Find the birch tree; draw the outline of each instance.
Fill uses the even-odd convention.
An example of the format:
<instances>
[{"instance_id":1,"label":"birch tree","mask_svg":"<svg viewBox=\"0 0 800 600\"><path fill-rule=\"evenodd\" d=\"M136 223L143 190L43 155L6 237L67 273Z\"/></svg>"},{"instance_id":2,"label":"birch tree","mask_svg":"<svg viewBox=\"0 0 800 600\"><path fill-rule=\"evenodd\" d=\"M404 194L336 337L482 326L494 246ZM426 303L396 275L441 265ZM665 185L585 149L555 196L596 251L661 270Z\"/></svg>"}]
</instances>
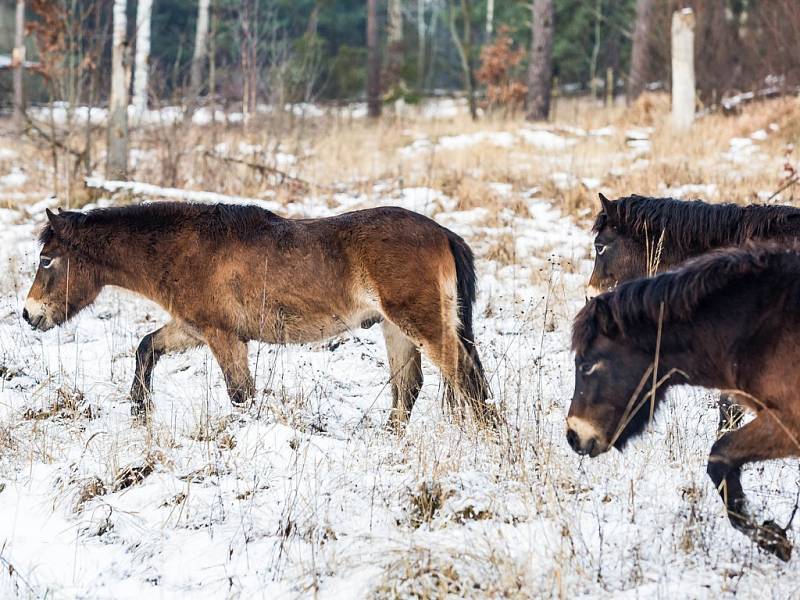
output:
<instances>
[{"instance_id":1,"label":"birch tree","mask_svg":"<svg viewBox=\"0 0 800 600\"><path fill-rule=\"evenodd\" d=\"M13 100L14 120L16 127L21 128L23 127L25 115L25 105L23 72L25 60L24 29L25 23L25 0L17 0L16 4L15 27L15 36L14 47L12 57L12 64L14 65L13 82L13 88L14 96Z\"/></svg>"},{"instance_id":2,"label":"birch tree","mask_svg":"<svg viewBox=\"0 0 800 600\"><path fill-rule=\"evenodd\" d=\"M127 25L126 10L126 0L114 0L113 7L112 48L112 65L111 86L109 102L109 110L106 177L113 180L127 179L128 131L127 109L128 103L128 80L126 72L126 56L127 48L126 29Z\"/></svg>"},{"instance_id":3,"label":"birch tree","mask_svg":"<svg viewBox=\"0 0 800 600\"><path fill-rule=\"evenodd\" d=\"M388 0L387 43L387 52L388 56L387 65L387 71L388 81L385 85L386 88L393 87L402 86L402 69L404 61L404 49L403 18L401 0Z\"/></svg>"},{"instance_id":4,"label":"birch tree","mask_svg":"<svg viewBox=\"0 0 800 600\"><path fill-rule=\"evenodd\" d=\"M549 114L551 94L552 64L554 29L554 7L553 0L533 0L532 7L532 36L528 74L528 111L525 119L530 121L547 119Z\"/></svg>"},{"instance_id":5,"label":"birch tree","mask_svg":"<svg viewBox=\"0 0 800 600\"><path fill-rule=\"evenodd\" d=\"M190 78L191 94L194 99L201 93L203 72L208 54L209 9L210 4L210 0L199 0L198 6L197 23L193 58L191 68Z\"/></svg>"},{"instance_id":6,"label":"birch tree","mask_svg":"<svg viewBox=\"0 0 800 600\"><path fill-rule=\"evenodd\" d=\"M151 36L151 17L153 0L138 0L136 23L136 42L134 72L133 99L132 103L135 108L137 116L141 116L147 109L148 101L148 89Z\"/></svg>"}]
</instances>

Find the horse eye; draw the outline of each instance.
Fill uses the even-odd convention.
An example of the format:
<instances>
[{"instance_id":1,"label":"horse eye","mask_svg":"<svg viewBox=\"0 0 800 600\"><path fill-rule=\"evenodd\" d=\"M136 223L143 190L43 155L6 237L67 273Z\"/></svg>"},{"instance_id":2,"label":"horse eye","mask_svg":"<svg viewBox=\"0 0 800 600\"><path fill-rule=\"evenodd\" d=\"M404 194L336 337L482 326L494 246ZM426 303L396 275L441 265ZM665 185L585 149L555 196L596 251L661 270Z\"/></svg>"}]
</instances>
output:
<instances>
[{"instance_id":1,"label":"horse eye","mask_svg":"<svg viewBox=\"0 0 800 600\"><path fill-rule=\"evenodd\" d=\"M42 256L41 258L40 256L40 264L42 268L47 269L48 269L53 266L53 259L49 257Z\"/></svg>"},{"instance_id":2,"label":"horse eye","mask_svg":"<svg viewBox=\"0 0 800 600\"><path fill-rule=\"evenodd\" d=\"M606 245L601 244L597 244L596 243L595 248L597 255L601 255L606 251L608 246Z\"/></svg>"},{"instance_id":3,"label":"horse eye","mask_svg":"<svg viewBox=\"0 0 800 600\"><path fill-rule=\"evenodd\" d=\"M586 362L579 365L579 369L582 375L587 376L594 372L597 367L597 363Z\"/></svg>"}]
</instances>

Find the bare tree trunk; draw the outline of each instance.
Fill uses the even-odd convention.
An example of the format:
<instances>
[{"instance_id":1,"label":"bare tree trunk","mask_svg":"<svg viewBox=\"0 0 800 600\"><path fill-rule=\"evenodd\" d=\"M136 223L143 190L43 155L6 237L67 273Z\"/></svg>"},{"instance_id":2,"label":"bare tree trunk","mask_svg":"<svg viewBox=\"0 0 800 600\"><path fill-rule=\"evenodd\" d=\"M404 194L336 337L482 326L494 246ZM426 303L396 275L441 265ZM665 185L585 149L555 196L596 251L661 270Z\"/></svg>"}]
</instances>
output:
<instances>
[{"instance_id":1,"label":"bare tree trunk","mask_svg":"<svg viewBox=\"0 0 800 600\"><path fill-rule=\"evenodd\" d=\"M402 69L404 61L404 44L402 7L401 0L388 0L387 47L388 56L387 69L387 81L385 87L393 87L402 86Z\"/></svg>"},{"instance_id":2,"label":"bare tree trunk","mask_svg":"<svg viewBox=\"0 0 800 600\"><path fill-rule=\"evenodd\" d=\"M491 38L492 34L493 34L494 16L495 0L487 0L486 18L486 22L485 26L487 39Z\"/></svg>"},{"instance_id":3,"label":"bare tree trunk","mask_svg":"<svg viewBox=\"0 0 800 600\"><path fill-rule=\"evenodd\" d=\"M246 122L256 109L257 91L256 39L256 33L255 4L254 0L242 0L242 9L240 15L242 38L242 65L243 87L243 111Z\"/></svg>"},{"instance_id":4,"label":"bare tree trunk","mask_svg":"<svg viewBox=\"0 0 800 600\"><path fill-rule=\"evenodd\" d=\"M202 84L203 72L208 52L209 10L210 0L199 0L197 17L197 21L194 50L190 76L190 85L193 102L201 92Z\"/></svg>"},{"instance_id":5,"label":"bare tree trunk","mask_svg":"<svg viewBox=\"0 0 800 600\"><path fill-rule=\"evenodd\" d=\"M369 117L376 118L381 115L380 80L380 65L377 10L377 0L367 0L367 51L368 49L367 82L368 111Z\"/></svg>"},{"instance_id":6,"label":"bare tree trunk","mask_svg":"<svg viewBox=\"0 0 800 600\"><path fill-rule=\"evenodd\" d=\"M17 0L16 4L15 27L15 36L14 47L12 55L12 63L14 67L13 81L14 97L13 103L14 109L14 123L17 128L21 130L24 125L25 115L25 106L24 83L23 72L25 60L24 30L25 18L25 0Z\"/></svg>"},{"instance_id":7,"label":"bare tree trunk","mask_svg":"<svg viewBox=\"0 0 800 600\"><path fill-rule=\"evenodd\" d=\"M138 0L137 9L136 38L133 96L132 104L139 116L147 110L148 100L148 89L151 29L151 17L153 0Z\"/></svg>"},{"instance_id":8,"label":"bare tree trunk","mask_svg":"<svg viewBox=\"0 0 800 600\"><path fill-rule=\"evenodd\" d=\"M417 25L418 45L417 68L417 87L420 92L424 89L426 56L426 43L427 37L425 17L425 0L418 0L417 11Z\"/></svg>"},{"instance_id":9,"label":"bare tree trunk","mask_svg":"<svg viewBox=\"0 0 800 600\"><path fill-rule=\"evenodd\" d=\"M471 23L471 9L470 0L461 0L461 12L463 21L462 36L458 34L456 23L456 12L453 4L453 0L449 0L449 21L451 36L456 47L461 63L465 91L467 95L470 114L473 120L477 120L477 105L475 97L475 84L472 60Z\"/></svg>"},{"instance_id":10,"label":"bare tree trunk","mask_svg":"<svg viewBox=\"0 0 800 600\"><path fill-rule=\"evenodd\" d=\"M685 131L689 129L694 120L695 102L694 45L694 37L695 17L691 8L686 8L673 13L671 26L672 78L672 127L678 131Z\"/></svg>"},{"instance_id":11,"label":"bare tree trunk","mask_svg":"<svg viewBox=\"0 0 800 600\"><path fill-rule=\"evenodd\" d=\"M110 90L106 175L107 179L118 180L127 179L128 129L127 113L128 99L128 81L125 64L127 48L126 29L127 25L126 10L126 0L114 0L113 7L112 62L111 91Z\"/></svg>"},{"instance_id":12,"label":"bare tree trunk","mask_svg":"<svg viewBox=\"0 0 800 600\"><path fill-rule=\"evenodd\" d=\"M550 105L552 70L552 56L554 33L554 9L553 0L533 0L532 9L532 36L528 74L528 111L526 117L528 121L547 120L549 113Z\"/></svg>"},{"instance_id":13,"label":"bare tree trunk","mask_svg":"<svg viewBox=\"0 0 800 600\"><path fill-rule=\"evenodd\" d=\"M649 60L648 50L650 33L650 28L653 0L636 0L636 13L632 47L630 70L627 89L627 97L628 103L636 100L643 90L648 72Z\"/></svg>"},{"instance_id":14,"label":"bare tree trunk","mask_svg":"<svg viewBox=\"0 0 800 600\"><path fill-rule=\"evenodd\" d=\"M216 0L214 0L211 10L211 33L209 47L209 64L208 87L208 94L213 97L216 92L216 36L218 29L218 21Z\"/></svg>"}]
</instances>

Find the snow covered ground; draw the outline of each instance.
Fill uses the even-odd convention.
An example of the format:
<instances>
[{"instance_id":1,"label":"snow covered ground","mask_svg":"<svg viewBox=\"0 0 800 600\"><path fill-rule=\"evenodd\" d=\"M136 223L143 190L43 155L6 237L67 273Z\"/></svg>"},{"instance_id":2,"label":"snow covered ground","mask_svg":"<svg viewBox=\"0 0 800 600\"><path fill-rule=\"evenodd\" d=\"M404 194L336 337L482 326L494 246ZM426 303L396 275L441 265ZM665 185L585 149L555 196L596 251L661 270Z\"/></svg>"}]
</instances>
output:
<instances>
[{"instance_id":1,"label":"snow covered ground","mask_svg":"<svg viewBox=\"0 0 800 600\"><path fill-rule=\"evenodd\" d=\"M439 190L384 184L366 191L307 198L280 209L290 216L324 216L367 206L398 204L430 215L466 238L477 254L480 279L476 334L495 397L503 406L508 424L497 438L450 425L440 408L440 375L425 361L425 383L405 437L399 438L382 430L390 404L386 359L379 327L316 344L280 348L251 344L251 361L259 391L256 405L246 413L232 412L218 367L206 349L162 359L154 375L155 416L151 427L132 426L126 397L133 374L133 352L140 338L166 321L160 307L122 291L106 290L95 304L65 326L46 333L33 332L21 319L22 306L37 263L36 233L52 200L0 210L0 519L0 597L97 598L187 598L528 597L627 598L796 597L800 579L796 557L788 565L762 553L729 526L704 468L717 420L713 394L692 388L675 389L652 430L621 454L613 452L593 460L578 458L565 443L564 418L572 392L571 319L584 301L584 286L591 269L591 234L542 198L516 192L501 182L491 188L521 209L457 209L457 203ZM785 525L800 488L799 464L794 460L760 465L747 471L743 481L754 505ZM523 141L552 149L559 134L530 130ZM515 136L483 135L475 143L517 144ZM467 139L437 141L438 145L472 143ZM430 143L417 143L414 152L430 150Z\"/></svg>"}]
</instances>

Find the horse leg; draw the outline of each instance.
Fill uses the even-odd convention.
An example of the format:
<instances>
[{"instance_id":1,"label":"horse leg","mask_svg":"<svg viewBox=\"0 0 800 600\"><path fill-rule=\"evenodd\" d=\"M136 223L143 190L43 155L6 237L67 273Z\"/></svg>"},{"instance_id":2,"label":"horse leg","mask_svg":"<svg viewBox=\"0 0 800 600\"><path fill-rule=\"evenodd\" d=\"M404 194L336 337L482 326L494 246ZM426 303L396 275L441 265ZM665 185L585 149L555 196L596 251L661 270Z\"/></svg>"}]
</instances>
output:
<instances>
[{"instance_id":1,"label":"horse leg","mask_svg":"<svg viewBox=\"0 0 800 600\"><path fill-rule=\"evenodd\" d=\"M236 408L246 408L255 395L255 386L249 368L248 362L247 343L236 335L225 331L215 329L210 331L204 331L204 337L222 370L231 402Z\"/></svg>"},{"instance_id":2,"label":"horse leg","mask_svg":"<svg viewBox=\"0 0 800 600\"><path fill-rule=\"evenodd\" d=\"M202 341L178 321L173 320L155 331L144 336L138 345L135 355L135 373L130 393L131 405L131 414L136 417L145 415L152 407L149 399L152 385L152 373L157 362L165 353L178 352L201 345Z\"/></svg>"},{"instance_id":3,"label":"horse leg","mask_svg":"<svg viewBox=\"0 0 800 600\"><path fill-rule=\"evenodd\" d=\"M445 402L457 420L463 420L468 408L472 409L473 414L480 424L496 426L499 421L495 407L487 404L488 389L479 359L475 360L477 353L474 348L466 350L458 333L457 318L441 318L449 312L434 305L434 311L419 310L427 305L422 303L415 306L404 305L402 310L384 305L384 312L388 320L393 322L406 336L420 347L441 372L446 386L445 393Z\"/></svg>"},{"instance_id":4,"label":"horse leg","mask_svg":"<svg viewBox=\"0 0 800 600\"><path fill-rule=\"evenodd\" d=\"M719 413L719 417L717 431L718 435L721 435L728 431L738 428L744 416L745 412L743 408L737 404L734 397L725 393L721 393L719 399L718 407Z\"/></svg>"},{"instance_id":5,"label":"horse leg","mask_svg":"<svg viewBox=\"0 0 800 600\"><path fill-rule=\"evenodd\" d=\"M787 538L784 530L771 521L766 521L759 527L748 512L746 500L740 481L740 470L743 465L752 462L800 455L800 448L797 444L798 427L791 428L793 440L779 423L782 418L781 414L766 414L762 412L757 418L740 429L725 434L712 445L707 468L707 472L721 496L732 526L747 535L763 549L786 561L791 557L792 547Z\"/></svg>"},{"instance_id":6,"label":"horse leg","mask_svg":"<svg viewBox=\"0 0 800 600\"><path fill-rule=\"evenodd\" d=\"M412 340L407 337L394 323L384 320L382 326L389 361L393 403L387 427L394 432L399 434L403 432L407 423L423 382L423 377L421 367L421 355L419 350Z\"/></svg>"}]
</instances>

